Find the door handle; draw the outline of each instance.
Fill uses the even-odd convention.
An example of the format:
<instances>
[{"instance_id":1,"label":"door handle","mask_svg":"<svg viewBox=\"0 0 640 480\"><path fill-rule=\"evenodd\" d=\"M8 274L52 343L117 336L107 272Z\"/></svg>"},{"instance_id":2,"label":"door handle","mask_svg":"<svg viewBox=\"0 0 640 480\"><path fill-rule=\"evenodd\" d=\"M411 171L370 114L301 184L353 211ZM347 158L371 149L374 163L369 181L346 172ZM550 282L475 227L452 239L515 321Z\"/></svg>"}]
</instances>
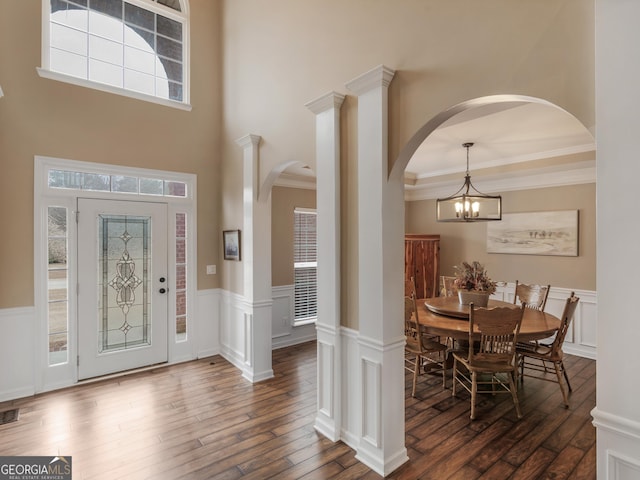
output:
<instances>
[{"instance_id":1,"label":"door handle","mask_svg":"<svg viewBox=\"0 0 640 480\"><path fill-rule=\"evenodd\" d=\"M159 291L159 293L164 294L166 293L167 289L163 288L160 288Z\"/></svg>"}]
</instances>

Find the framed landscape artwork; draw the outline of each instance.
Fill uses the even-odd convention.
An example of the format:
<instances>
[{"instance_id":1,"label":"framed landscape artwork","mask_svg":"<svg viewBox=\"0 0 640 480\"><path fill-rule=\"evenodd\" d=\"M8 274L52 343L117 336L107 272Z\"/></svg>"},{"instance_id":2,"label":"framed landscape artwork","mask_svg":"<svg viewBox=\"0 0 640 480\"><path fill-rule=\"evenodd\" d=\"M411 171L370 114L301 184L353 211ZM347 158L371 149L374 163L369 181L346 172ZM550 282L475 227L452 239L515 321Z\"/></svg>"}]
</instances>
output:
<instances>
[{"instance_id":1,"label":"framed landscape artwork","mask_svg":"<svg viewBox=\"0 0 640 480\"><path fill-rule=\"evenodd\" d=\"M224 230L223 233L223 237L224 259L227 260L241 261L241 255L240 230Z\"/></svg>"},{"instance_id":2,"label":"framed landscape artwork","mask_svg":"<svg viewBox=\"0 0 640 480\"><path fill-rule=\"evenodd\" d=\"M565 256L578 256L578 210L565 210L563 211L531 212L504 214L501 221L487 223L487 253Z\"/></svg>"}]
</instances>

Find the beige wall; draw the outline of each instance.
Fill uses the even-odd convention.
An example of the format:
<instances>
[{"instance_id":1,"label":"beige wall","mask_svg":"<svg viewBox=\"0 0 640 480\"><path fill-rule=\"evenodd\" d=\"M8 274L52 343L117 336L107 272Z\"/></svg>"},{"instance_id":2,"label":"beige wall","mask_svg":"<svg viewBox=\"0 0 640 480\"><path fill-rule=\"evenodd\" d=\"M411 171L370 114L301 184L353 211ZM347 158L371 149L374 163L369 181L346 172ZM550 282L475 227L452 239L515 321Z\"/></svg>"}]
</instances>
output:
<instances>
[{"instance_id":1,"label":"beige wall","mask_svg":"<svg viewBox=\"0 0 640 480\"><path fill-rule=\"evenodd\" d=\"M488 95L511 93L539 97L565 108L590 129L594 124L593 2L578 0L491 0L480 2L472 0L304 0L225 0L223 29L225 90L224 95L224 120L225 204L224 223L237 214L242 201L239 165L242 153L233 140L251 132L264 138L260 150L261 176L265 176L277 165L294 159L315 167L314 116L303 105L331 90L348 94L344 84L381 63L397 71L389 90L390 123L389 162L393 162L407 141L427 121L446 108L466 100ZM357 99L348 95L342 107L342 246L343 324L357 329L357 174L356 157ZM241 293L242 286L231 281L224 286Z\"/></svg>"},{"instance_id":2,"label":"beige wall","mask_svg":"<svg viewBox=\"0 0 640 480\"><path fill-rule=\"evenodd\" d=\"M295 207L308 208L316 208L316 190L279 187L274 187L272 194L272 286L294 285L293 253L294 217L294 211Z\"/></svg>"},{"instance_id":3,"label":"beige wall","mask_svg":"<svg viewBox=\"0 0 640 480\"><path fill-rule=\"evenodd\" d=\"M221 262L221 230L242 227L242 150L234 141L248 133L261 135L260 174L263 180L276 165L293 160L315 166L314 115L303 105L331 90L347 93L344 83L382 63L398 71L389 89L391 163L418 128L443 109L470 98L501 93L516 93L544 98L570 111L588 128L594 125L593 4L582 0L490 0L486 3L469 0L306 0L240 0L191 0L191 113L41 78L35 70L40 64L41 1L3 0L0 18L0 81L6 96L0 100L0 161L5 171L0 181L1 221L5 231L0 247L4 267L0 273L0 308L33 305L33 156L42 155L105 163L188 172L198 174L198 289L222 287L242 294L242 262ZM343 314L345 325L357 326L357 235L356 98L348 96L342 108L342 174ZM206 264L220 265L218 276L205 276Z\"/></svg>"},{"instance_id":4,"label":"beige wall","mask_svg":"<svg viewBox=\"0 0 640 480\"><path fill-rule=\"evenodd\" d=\"M0 163L3 173L0 177L0 222L3 226L0 277L0 308L33 305L33 164L35 155L198 174L198 289L217 287L217 276L205 276L205 265L220 263L220 152L221 110L220 37L219 32L220 2L191 1L191 101L193 109L189 112L42 78L35 72L41 63L41 0L3 0L0 18L0 83L6 96L0 100Z\"/></svg>"},{"instance_id":5,"label":"beige wall","mask_svg":"<svg viewBox=\"0 0 640 480\"><path fill-rule=\"evenodd\" d=\"M484 264L493 280L502 281L549 284L553 287L576 288L596 291L596 218L595 184L582 185L507 192L502 194L504 213L562 210L579 210L579 255L574 257L491 254L486 253L486 222L464 224L450 223L439 223L435 221L435 200L406 202L405 219L405 229L407 233L441 234L441 274L450 276L454 273L453 266L463 261L477 260Z\"/></svg>"}]
</instances>

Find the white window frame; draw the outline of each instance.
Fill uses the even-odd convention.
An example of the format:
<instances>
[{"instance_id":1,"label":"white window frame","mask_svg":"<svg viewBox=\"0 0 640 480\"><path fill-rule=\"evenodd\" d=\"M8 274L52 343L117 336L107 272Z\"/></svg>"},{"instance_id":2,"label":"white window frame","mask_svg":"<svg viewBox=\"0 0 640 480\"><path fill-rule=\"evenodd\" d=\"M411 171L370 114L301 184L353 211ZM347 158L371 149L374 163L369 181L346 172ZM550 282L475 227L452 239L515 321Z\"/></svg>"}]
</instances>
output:
<instances>
[{"instance_id":1,"label":"white window frame","mask_svg":"<svg viewBox=\"0 0 640 480\"><path fill-rule=\"evenodd\" d=\"M172 19L179 20L183 25L183 97L182 101L166 99L139 92L57 72L50 70L50 27L51 5L50 0L42 0L41 67L35 68L40 77L119 95L162 105L187 111L191 111L190 98L190 21L188 0L179 0L181 5L181 12L177 12L169 8L149 0L125 0L126 2Z\"/></svg>"},{"instance_id":2,"label":"white window frame","mask_svg":"<svg viewBox=\"0 0 640 480\"><path fill-rule=\"evenodd\" d=\"M316 323L317 318L317 261L305 262L295 262L295 253L294 256L294 303L293 308L294 312L293 319L293 326L299 326ZM296 269L305 269L308 268L316 268L316 282L315 284L316 296L315 300L316 304L316 316L308 316L297 318L296 313L297 309L298 311L297 300L295 293L296 287ZM294 210L294 249L295 251L297 241L295 215L296 213L317 215L316 209L302 208L296 207ZM317 251L317 233L316 235L316 253ZM305 303L309 303L307 300Z\"/></svg>"},{"instance_id":3,"label":"white window frame","mask_svg":"<svg viewBox=\"0 0 640 480\"><path fill-rule=\"evenodd\" d=\"M74 385L78 381L77 359L77 266L75 253L77 249L77 223L73 221L76 214L77 197L166 203L168 207L168 229L169 265L175 266L176 256L175 218L177 213L187 213L186 249L187 267L187 338L176 336L176 299L170 295L168 307L169 334L168 351L168 364L197 357L197 323L195 318L197 290L197 201L197 176L193 174L172 172L77 161L48 157L36 156L34 160L34 291L37 345L34 362L41 374L36 376L36 393ZM68 251L68 361L49 366L47 264L48 240L47 218L49 206L67 207L70 220L67 225ZM59 170L150 178L157 178L186 183L188 194L184 197L161 196L48 187L49 170ZM169 277L169 292L175 292L175 271Z\"/></svg>"}]
</instances>

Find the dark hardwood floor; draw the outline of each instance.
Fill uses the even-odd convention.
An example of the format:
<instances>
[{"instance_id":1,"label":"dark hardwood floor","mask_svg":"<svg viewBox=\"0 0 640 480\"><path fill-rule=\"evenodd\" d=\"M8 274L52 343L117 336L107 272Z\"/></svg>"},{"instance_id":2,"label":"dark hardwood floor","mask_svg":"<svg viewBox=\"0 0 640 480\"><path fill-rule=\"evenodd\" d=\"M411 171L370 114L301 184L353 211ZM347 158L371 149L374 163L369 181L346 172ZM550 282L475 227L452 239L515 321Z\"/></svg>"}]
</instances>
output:
<instances>
[{"instance_id":1,"label":"dark hardwood floor","mask_svg":"<svg viewBox=\"0 0 640 480\"><path fill-rule=\"evenodd\" d=\"M243 379L239 371L219 356L92 383L1 404L0 411L19 406L20 419L0 426L0 456L23 455L51 455L72 456L74 480L85 479L288 479L377 479L381 477L354 459L355 452L341 442L333 443L316 433L313 427L316 405L316 347L314 342L274 351L273 362L275 378L253 385ZM595 405L595 361L570 356L565 360L574 390L570 398L571 407L565 410L557 384L527 378L519 393L524 417L517 421L510 396L481 396L476 421L469 420L469 397L465 392L452 399L450 388L442 391L441 376L424 375L420 377L416 399L410 397L411 380L406 378L406 443L410 461L387 478L397 479L596 479L595 430L591 423L590 411Z\"/></svg>"}]
</instances>

